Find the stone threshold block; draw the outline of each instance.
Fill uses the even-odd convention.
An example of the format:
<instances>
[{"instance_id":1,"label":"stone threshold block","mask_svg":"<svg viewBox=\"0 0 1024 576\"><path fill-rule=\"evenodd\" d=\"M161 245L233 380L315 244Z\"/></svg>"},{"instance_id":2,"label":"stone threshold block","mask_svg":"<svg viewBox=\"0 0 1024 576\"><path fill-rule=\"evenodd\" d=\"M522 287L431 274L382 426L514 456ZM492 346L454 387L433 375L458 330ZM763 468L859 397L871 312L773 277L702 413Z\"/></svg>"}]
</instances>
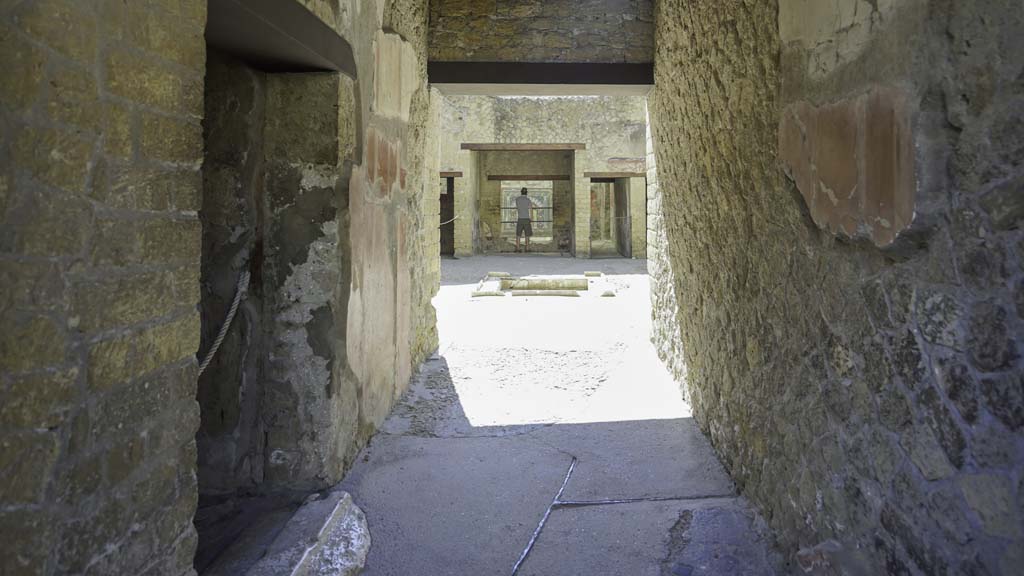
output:
<instances>
[{"instance_id":1,"label":"stone threshold block","mask_svg":"<svg viewBox=\"0 0 1024 576\"><path fill-rule=\"evenodd\" d=\"M559 290L581 290L585 291L589 289L589 283L587 279L583 278L507 278L501 280L501 290L532 290L536 291Z\"/></svg>"},{"instance_id":2,"label":"stone threshold block","mask_svg":"<svg viewBox=\"0 0 1024 576\"><path fill-rule=\"evenodd\" d=\"M515 297L541 296L548 297L579 297L580 295L577 291L571 290L514 290L510 293Z\"/></svg>"},{"instance_id":3,"label":"stone threshold block","mask_svg":"<svg viewBox=\"0 0 1024 576\"><path fill-rule=\"evenodd\" d=\"M354 503L349 493L342 490L321 495L313 495L296 512L268 549L266 555L251 569L247 572L247 576L275 576L285 574L293 576L353 576L361 572L371 545L371 539L364 514Z\"/></svg>"},{"instance_id":4,"label":"stone threshold block","mask_svg":"<svg viewBox=\"0 0 1024 576\"><path fill-rule=\"evenodd\" d=\"M471 297L475 298L484 297L503 297L507 295L503 292L499 291L475 291L471 293Z\"/></svg>"}]
</instances>

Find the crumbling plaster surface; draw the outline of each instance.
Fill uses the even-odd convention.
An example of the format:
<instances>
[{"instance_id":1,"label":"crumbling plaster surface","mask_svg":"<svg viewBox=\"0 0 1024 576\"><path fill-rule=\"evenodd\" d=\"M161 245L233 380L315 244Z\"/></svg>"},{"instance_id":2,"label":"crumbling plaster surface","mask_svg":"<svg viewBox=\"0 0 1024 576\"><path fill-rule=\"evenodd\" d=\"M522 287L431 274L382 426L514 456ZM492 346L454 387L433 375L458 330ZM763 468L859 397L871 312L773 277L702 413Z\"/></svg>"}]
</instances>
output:
<instances>
[{"instance_id":1,"label":"crumbling plaster surface","mask_svg":"<svg viewBox=\"0 0 1024 576\"><path fill-rule=\"evenodd\" d=\"M645 63L653 60L653 0L519 0L507 1L485 0L430 0L430 59L440 61L527 62L618 62Z\"/></svg>"},{"instance_id":2,"label":"crumbling plaster surface","mask_svg":"<svg viewBox=\"0 0 1024 576\"><path fill-rule=\"evenodd\" d=\"M440 162L441 170L462 172L464 177L456 179L456 256L468 256L489 249L485 227L489 226L480 197L480 182L486 182L486 176L479 173L481 153L460 149L461 143L585 143L588 149L574 153L570 174L573 178L577 230L574 230L577 256L589 256L589 219L590 181L582 177L585 172L645 172L646 138L645 103L641 97L513 98L478 96L446 96L442 98ZM640 257L646 253L646 247L634 245L634 257Z\"/></svg>"},{"instance_id":3,"label":"crumbling plaster surface","mask_svg":"<svg viewBox=\"0 0 1024 576\"><path fill-rule=\"evenodd\" d=\"M266 74L212 51L208 64L206 104L203 227L203 353L221 328L243 270L252 273L242 308L215 360L200 379L198 397L203 414L199 437L199 487L202 494L214 495L243 490L315 489L339 480L356 432L355 390L346 373L344 319L348 295L349 260L338 235L347 236L347 184L352 162L354 105L352 80L330 73Z\"/></svg>"},{"instance_id":4,"label":"crumbling plaster surface","mask_svg":"<svg viewBox=\"0 0 1024 576\"><path fill-rule=\"evenodd\" d=\"M659 3L657 18L656 88L650 103L662 210L652 205L650 241L652 285L674 287L677 315L655 317L659 350L672 362L684 364L695 415L743 492L759 505L784 546L804 566L823 573L983 574L1017 574L1024 545L1024 401L1021 359L1024 308L1022 266L1024 96L1021 3L999 1L874 3L825 2L839 10L829 51L840 56L823 60L817 7L804 22L817 31L794 31L789 17L807 9L807 2ZM814 220L777 144L784 111L793 102L829 107L880 89L898 91L906 101L914 152L913 221L887 249L866 240L848 241Z\"/></svg>"},{"instance_id":5,"label":"crumbling plaster surface","mask_svg":"<svg viewBox=\"0 0 1024 576\"><path fill-rule=\"evenodd\" d=\"M362 134L361 158L350 177L351 292L346 323L348 364L358 389L357 435L353 450L363 445L408 384L412 371L437 346L434 310L430 301L439 284L438 212L436 208L436 180L427 176L438 172L436 141L428 132L437 111L431 109L431 95L426 80L427 3L423 1L382 0L378 2L354 2L350 34L359 73L359 97Z\"/></svg>"},{"instance_id":6,"label":"crumbling plaster surface","mask_svg":"<svg viewBox=\"0 0 1024 576\"><path fill-rule=\"evenodd\" d=\"M416 365L437 347L434 311L430 301L439 284L437 213L425 198L434 198L433 180L426 175L437 171L436 140L432 134L436 112L425 80L426 2L381 2L306 3L352 44L357 66L357 81L334 75L333 86L305 85L281 75L281 113L267 119L279 132L267 136L287 159L267 177L293 195L275 198L269 189L268 272L275 284L277 298L267 311L274 323L264 407L267 444L267 480L271 486L316 489L338 482L357 450L363 446L404 389ZM308 125L327 116L332 126Z\"/></svg>"}]
</instances>

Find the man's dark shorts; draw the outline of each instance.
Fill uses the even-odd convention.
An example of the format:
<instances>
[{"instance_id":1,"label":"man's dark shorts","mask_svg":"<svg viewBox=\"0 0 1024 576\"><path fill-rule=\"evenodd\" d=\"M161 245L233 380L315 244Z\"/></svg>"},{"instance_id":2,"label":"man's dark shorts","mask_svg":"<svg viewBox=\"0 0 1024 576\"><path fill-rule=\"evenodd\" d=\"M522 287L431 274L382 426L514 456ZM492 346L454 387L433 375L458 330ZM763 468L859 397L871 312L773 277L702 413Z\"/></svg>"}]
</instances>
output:
<instances>
[{"instance_id":1,"label":"man's dark shorts","mask_svg":"<svg viewBox=\"0 0 1024 576\"><path fill-rule=\"evenodd\" d=\"M530 218L521 218L517 220L516 231L516 236L517 238L524 234L528 238L532 236L532 224Z\"/></svg>"}]
</instances>

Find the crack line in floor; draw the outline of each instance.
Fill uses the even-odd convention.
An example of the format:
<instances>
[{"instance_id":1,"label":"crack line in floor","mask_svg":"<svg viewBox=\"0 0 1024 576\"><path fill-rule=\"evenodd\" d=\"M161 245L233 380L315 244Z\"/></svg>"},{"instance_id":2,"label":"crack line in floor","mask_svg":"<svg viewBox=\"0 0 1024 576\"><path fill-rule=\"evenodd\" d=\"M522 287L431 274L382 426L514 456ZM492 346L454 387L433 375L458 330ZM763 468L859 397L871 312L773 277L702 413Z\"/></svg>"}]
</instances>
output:
<instances>
[{"instance_id":1,"label":"crack line in floor","mask_svg":"<svg viewBox=\"0 0 1024 576\"><path fill-rule=\"evenodd\" d=\"M567 472L561 486L548 507L519 558L513 567L511 572L511 576L516 575L532 549L552 511L566 487L573 471L577 463L577 458L573 456Z\"/></svg>"},{"instance_id":2,"label":"crack line in floor","mask_svg":"<svg viewBox=\"0 0 1024 576\"><path fill-rule=\"evenodd\" d=\"M552 512L558 509L635 503L644 502L691 501L736 498L735 493L684 497L647 497L616 499L588 500L561 500L561 496L566 488L578 461L576 456L570 455L572 459L566 474L560 487L538 524L532 535L511 571L511 576L516 576L525 561L532 550Z\"/></svg>"},{"instance_id":3,"label":"crack line in floor","mask_svg":"<svg viewBox=\"0 0 1024 576\"><path fill-rule=\"evenodd\" d=\"M565 501L559 500L553 504L554 509L607 505L624 504L644 502L688 501L735 498L735 494L716 494L699 496L679 497L672 496L664 497L646 497L621 499L587 500L579 501L569 500Z\"/></svg>"}]
</instances>

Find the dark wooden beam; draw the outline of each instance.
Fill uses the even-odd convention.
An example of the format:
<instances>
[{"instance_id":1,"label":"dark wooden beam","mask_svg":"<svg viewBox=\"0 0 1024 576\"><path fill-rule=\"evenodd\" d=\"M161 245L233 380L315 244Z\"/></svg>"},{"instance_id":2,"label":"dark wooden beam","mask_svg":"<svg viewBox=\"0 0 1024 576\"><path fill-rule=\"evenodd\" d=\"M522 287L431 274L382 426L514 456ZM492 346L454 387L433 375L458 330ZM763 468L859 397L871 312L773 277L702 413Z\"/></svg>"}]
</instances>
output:
<instances>
[{"instance_id":1,"label":"dark wooden beam","mask_svg":"<svg viewBox=\"0 0 1024 576\"><path fill-rule=\"evenodd\" d=\"M464 150L487 151L553 151L582 150L586 150L586 144L582 143L542 143L528 144L520 143L516 144L494 143L462 143L460 148Z\"/></svg>"},{"instance_id":2,"label":"dark wooden beam","mask_svg":"<svg viewBox=\"0 0 1024 576\"><path fill-rule=\"evenodd\" d=\"M488 175L486 180L493 181L566 181L571 180L571 176L567 175Z\"/></svg>"},{"instance_id":3,"label":"dark wooden beam","mask_svg":"<svg viewBox=\"0 0 1024 576\"><path fill-rule=\"evenodd\" d=\"M449 178L462 177L464 172L459 171L440 171L440 178Z\"/></svg>"},{"instance_id":4,"label":"dark wooden beam","mask_svg":"<svg viewBox=\"0 0 1024 576\"><path fill-rule=\"evenodd\" d=\"M638 177L646 177L646 172L584 172L584 178L601 179L631 178Z\"/></svg>"},{"instance_id":5,"label":"dark wooden beam","mask_svg":"<svg viewBox=\"0 0 1024 576\"><path fill-rule=\"evenodd\" d=\"M351 45L336 32L296 0L208 0L206 39L210 46L236 56L258 68L270 71L300 72L305 71L332 71L356 78L356 65Z\"/></svg>"},{"instance_id":6,"label":"dark wooden beam","mask_svg":"<svg viewBox=\"0 0 1024 576\"><path fill-rule=\"evenodd\" d=\"M654 82L653 63L566 63L430 61L428 65L428 80L433 84L528 84L551 85L611 85L653 86Z\"/></svg>"}]
</instances>

